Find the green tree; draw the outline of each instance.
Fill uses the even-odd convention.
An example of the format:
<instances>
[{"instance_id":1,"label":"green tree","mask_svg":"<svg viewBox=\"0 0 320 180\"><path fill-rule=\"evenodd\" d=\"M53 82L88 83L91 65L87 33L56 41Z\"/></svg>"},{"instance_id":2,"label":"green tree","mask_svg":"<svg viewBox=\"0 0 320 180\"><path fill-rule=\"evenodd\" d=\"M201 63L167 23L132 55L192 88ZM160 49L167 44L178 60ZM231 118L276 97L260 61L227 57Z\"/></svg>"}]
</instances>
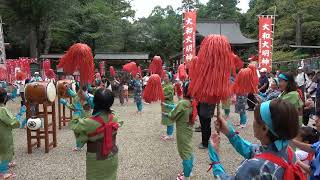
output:
<instances>
[{"instance_id":1,"label":"green tree","mask_svg":"<svg viewBox=\"0 0 320 180\"><path fill-rule=\"evenodd\" d=\"M90 1L79 1L79 3L73 6L69 11L68 17L60 21L56 22L56 26L54 32L56 38L55 43L55 47L59 48L66 48L72 44L76 42L83 42L89 44L93 50L102 51L118 51L123 49L123 24L128 24L128 18L133 17L135 12L131 8L130 4L126 1L122 0L114 1L116 0L92 0Z\"/></svg>"},{"instance_id":2,"label":"green tree","mask_svg":"<svg viewBox=\"0 0 320 180\"><path fill-rule=\"evenodd\" d=\"M204 17L214 20L239 20L241 16L240 9L236 7L239 2L239 0L209 0L206 6L202 7L201 11L204 11Z\"/></svg>"},{"instance_id":3,"label":"green tree","mask_svg":"<svg viewBox=\"0 0 320 180\"><path fill-rule=\"evenodd\" d=\"M182 16L175 11L171 6L167 6L166 8L162 8L159 6L155 7L149 17L140 19L140 20L134 23L134 25L138 30L138 38L137 42L141 45L137 45L141 51L149 52L151 56L156 55L160 55L166 62L169 58L169 56L181 51L182 49Z\"/></svg>"},{"instance_id":4,"label":"green tree","mask_svg":"<svg viewBox=\"0 0 320 180\"><path fill-rule=\"evenodd\" d=\"M28 37L26 42L28 45L31 57L36 57L40 53L48 50L48 46L50 46L51 34L51 26L55 20L61 18L72 4L73 0L68 1L62 0L53 0L55 1L47 0L0 0L0 13L3 17L4 22L7 24L6 27L7 29L14 30L14 32L6 32L6 34L9 34L8 37L13 37L12 34L19 35L21 41L24 37ZM23 30L19 29L23 27Z\"/></svg>"},{"instance_id":5,"label":"green tree","mask_svg":"<svg viewBox=\"0 0 320 180\"><path fill-rule=\"evenodd\" d=\"M277 10L276 13L275 29L274 42L275 59L284 60L289 60L293 58L305 57L305 53L310 53L303 50L298 50L290 48L290 44L291 45L299 43L297 37L302 39L302 45L320 45L320 19L318 13L320 10L320 0L251 0L249 4L250 10L244 15L244 21L242 24L244 31L252 37L256 38L258 35L258 19L256 16L260 14L267 15L274 15L275 6ZM300 19L301 25L301 30L302 32L300 36L298 32L298 18ZM290 59L285 59L290 57Z\"/></svg>"}]
</instances>

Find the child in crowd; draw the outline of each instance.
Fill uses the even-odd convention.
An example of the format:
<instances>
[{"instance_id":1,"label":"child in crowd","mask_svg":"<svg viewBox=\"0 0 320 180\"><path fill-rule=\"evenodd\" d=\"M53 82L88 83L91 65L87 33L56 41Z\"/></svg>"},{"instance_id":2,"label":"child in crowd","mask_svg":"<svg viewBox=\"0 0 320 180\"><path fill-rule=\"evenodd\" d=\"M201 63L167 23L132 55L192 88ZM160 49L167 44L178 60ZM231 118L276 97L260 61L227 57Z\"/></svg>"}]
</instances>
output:
<instances>
[{"instance_id":1,"label":"child in crowd","mask_svg":"<svg viewBox=\"0 0 320 180\"><path fill-rule=\"evenodd\" d=\"M245 180L250 179L283 179L302 180L306 178L299 166L295 164L294 152L292 150L288 145L289 141L297 136L299 128L298 113L295 107L291 104L283 100L277 99L273 99L275 100L267 101L255 107L254 114L253 129L255 137L260 141L261 145L255 145L243 139L239 135L227 121L220 117L216 123L217 130L218 130L227 137L234 148L246 159L240 166L235 174L235 177L229 177L219 159L219 152L220 138L216 132L212 135L209 147L209 156L211 160L211 166L213 175L217 176L221 179L241 179Z\"/></svg>"},{"instance_id":2,"label":"child in crowd","mask_svg":"<svg viewBox=\"0 0 320 180\"><path fill-rule=\"evenodd\" d=\"M236 97L235 112L238 113L240 116L240 124L237 126L241 129L246 127L247 123L246 105L247 103L247 95L239 95Z\"/></svg>"},{"instance_id":3,"label":"child in crowd","mask_svg":"<svg viewBox=\"0 0 320 180\"><path fill-rule=\"evenodd\" d=\"M309 173L309 180L316 180L320 179L320 142L318 139L317 142L312 144L310 143L306 143L301 140L301 139L297 138L293 140L292 139L292 143L298 148L308 153L314 154L314 158L311 160L310 167L302 163L299 163L300 166L308 173ZM315 125L318 132L320 129L320 118L318 117L315 122ZM315 140L317 139L312 139L313 142L317 141Z\"/></svg>"},{"instance_id":4,"label":"child in crowd","mask_svg":"<svg viewBox=\"0 0 320 180\"><path fill-rule=\"evenodd\" d=\"M163 82L162 86L164 93L164 100L162 103L161 109L162 111L162 119L161 123L167 127L167 131L166 135L162 135L160 138L165 141L167 140L171 140L173 139L174 123L175 122L172 122L166 114L168 114L174 107L174 90L173 85L170 80L169 74L167 73L166 73L163 78Z\"/></svg>"},{"instance_id":5,"label":"child in crowd","mask_svg":"<svg viewBox=\"0 0 320 180\"><path fill-rule=\"evenodd\" d=\"M176 122L176 131L177 145L178 151L180 156L183 161L182 163L183 167L183 173L180 173L177 178L179 180L184 180L189 179L192 173L194 158L192 139L193 135L193 127L197 112L196 104L191 101L191 97L188 94L188 90L189 82L186 82L184 86L183 97L179 102L175 108L168 114L169 119Z\"/></svg>"},{"instance_id":6,"label":"child in crowd","mask_svg":"<svg viewBox=\"0 0 320 180\"><path fill-rule=\"evenodd\" d=\"M134 102L136 103L137 109L137 114L142 114L143 105L142 104L142 85L141 78L140 74L137 74L135 78L132 82L132 85L134 89Z\"/></svg>"},{"instance_id":7,"label":"child in crowd","mask_svg":"<svg viewBox=\"0 0 320 180\"><path fill-rule=\"evenodd\" d=\"M119 150L116 142L116 138L118 129L124 122L119 122L118 116L116 114L111 108L114 102L114 97L113 93L109 90L104 88L99 88L95 93L93 101L94 105L94 112L93 116L82 118L76 115L73 118L70 123L70 128L75 132L73 133L78 134L77 139L81 144L87 144L86 161L86 180L117 180L118 158L118 152Z\"/></svg>"},{"instance_id":8,"label":"child in crowd","mask_svg":"<svg viewBox=\"0 0 320 180\"><path fill-rule=\"evenodd\" d=\"M64 99L60 99L60 103L64 105L70 109L74 111L74 115L76 115L81 118L91 117L93 106L93 96L92 96L86 92L86 88L84 88L80 89L78 85L75 93L70 87L67 91L68 95L72 97L72 103L70 103L66 100ZM72 150L75 151L80 151L82 148L84 144L80 143L77 138L77 136L79 135L75 134L76 140L76 147Z\"/></svg>"},{"instance_id":9,"label":"child in crowd","mask_svg":"<svg viewBox=\"0 0 320 180\"><path fill-rule=\"evenodd\" d=\"M127 103L128 103L129 99L128 84L128 83L125 83L123 86L124 91L124 95Z\"/></svg>"},{"instance_id":10,"label":"child in crowd","mask_svg":"<svg viewBox=\"0 0 320 180\"><path fill-rule=\"evenodd\" d=\"M313 144L319 141L320 134L317 130L312 128L313 127L301 127L299 131L298 138L297 136L296 140L309 144ZM303 163L309 166L312 159L313 159L314 155L314 153L309 153L302 150L296 150L295 154L296 154L297 159L301 161Z\"/></svg>"},{"instance_id":11,"label":"child in crowd","mask_svg":"<svg viewBox=\"0 0 320 180\"><path fill-rule=\"evenodd\" d=\"M18 128L20 124L18 119L12 116L12 115L5 106L8 96L7 98L7 93L5 89L4 88L0 88L0 179L7 179L12 178L16 176L15 174L9 171L9 168L15 166L15 163L13 162L12 161L14 153L13 138L12 129L17 128ZM25 107L24 109L22 108L18 114L17 116L21 116L25 111Z\"/></svg>"}]
</instances>

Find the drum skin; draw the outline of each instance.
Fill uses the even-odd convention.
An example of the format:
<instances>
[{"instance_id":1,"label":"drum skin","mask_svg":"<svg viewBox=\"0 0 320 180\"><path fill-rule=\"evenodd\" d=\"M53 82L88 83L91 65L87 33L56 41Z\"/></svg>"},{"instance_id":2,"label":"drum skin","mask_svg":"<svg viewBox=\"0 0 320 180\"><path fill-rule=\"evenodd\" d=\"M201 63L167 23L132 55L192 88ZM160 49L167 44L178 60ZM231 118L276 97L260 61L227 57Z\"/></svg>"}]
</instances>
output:
<instances>
[{"instance_id":1,"label":"drum skin","mask_svg":"<svg viewBox=\"0 0 320 180\"><path fill-rule=\"evenodd\" d=\"M74 92L75 90L75 86L73 85L75 85L73 80L59 80L56 84L58 96L61 98L67 98L71 97L67 94L67 90L70 86Z\"/></svg>"},{"instance_id":2,"label":"drum skin","mask_svg":"<svg viewBox=\"0 0 320 180\"><path fill-rule=\"evenodd\" d=\"M50 102L50 103L54 102L56 94L56 92L54 84L51 82L34 82L26 85L25 90L25 97L27 102L36 103L41 104L45 102Z\"/></svg>"}]
</instances>

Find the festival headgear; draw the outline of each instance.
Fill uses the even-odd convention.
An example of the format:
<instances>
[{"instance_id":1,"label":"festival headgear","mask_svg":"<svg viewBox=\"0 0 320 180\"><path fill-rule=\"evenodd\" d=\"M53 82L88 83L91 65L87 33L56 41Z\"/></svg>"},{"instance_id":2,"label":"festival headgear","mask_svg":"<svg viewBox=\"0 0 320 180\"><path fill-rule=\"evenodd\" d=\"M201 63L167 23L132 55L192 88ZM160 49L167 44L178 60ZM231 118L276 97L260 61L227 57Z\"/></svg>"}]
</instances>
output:
<instances>
[{"instance_id":1,"label":"festival headgear","mask_svg":"<svg viewBox=\"0 0 320 180\"><path fill-rule=\"evenodd\" d=\"M163 68L162 64L163 62L160 56L154 56L154 57L150 65L149 66L149 72L152 74L158 74L160 77L162 74Z\"/></svg>"},{"instance_id":2,"label":"festival headgear","mask_svg":"<svg viewBox=\"0 0 320 180\"><path fill-rule=\"evenodd\" d=\"M151 75L144 90L143 94L143 98L146 102L150 103L151 102L156 102L160 100L164 100L164 92L161 83L161 79L159 75L158 74L155 74Z\"/></svg>"},{"instance_id":3,"label":"festival headgear","mask_svg":"<svg viewBox=\"0 0 320 180\"><path fill-rule=\"evenodd\" d=\"M244 63L239 56L233 53L232 57L233 55L233 57L235 68L236 69L238 70L239 69L243 68L244 64Z\"/></svg>"},{"instance_id":4,"label":"festival headgear","mask_svg":"<svg viewBox=\"0 0 320 180\"><path fill-rule=\"evenodd\" d=\"M142 77L142 71L140 66L138 66L138 75L139 73Z\"/></svg>"},{"instance_id":5,"label":"festival headgear","mask_svg":"<svg viewBox=\"0 0 320 180\"><path fill-rule=\"evenodd\" d=\"M110 69L110 76L113 77L116 75L116 72L113 66L110 66L109 71Z\"/></svg>"},{"instance_id":6,"label":"festival headgear","mask_svg":"<svg viewBox=\"0 0 320 180\"><path fill-rule=\"evenodd\" d=\"M94 62L93 55L91 49L88 45L81 43L76 43L70 47L66 54L61 58L59 63L57 67L59 68L63 68L63 71L68 74L72 74L76 71L78 70L80 74L80 80L81 84L88 84L93 82L94 76Z\"/></svg>"},{"instance_id":7,"label":"festival headgear","mask_svg":"<svg viewBox=\"0 0 320 180\"><path fill-rule=\"evenodd\" d=\"M200 102L204 102L206 103L213 104L226 99L231 96L231 85L229 80L232 72L234 72L234 59L230 44L228 40L225 36L219 35L209 35L202 41L198 55L197 63L193 69L192 67L192 81L190 82L189 91L192 96L193 97Z\"/></svg>"},{"instance_id":8,"label":"festival headgear","mask_svg":"<svg viewBox=\"0 0 320 180\"><path fill-rule=\"evenodd\" d=\"M135 62L132 62L128 63L124 65L122 70L129 73L134 77L136 76L138 72L138 68Z\"/></svg>"},{"instance_id":9,"label":"festival headgear","mask_svg":"<svg viewBox=\"0 0 320 180\"><path fill-rule=\"evenodd\" d=\"M55 79L56 77L56 75L53 69L48 69L45 73L48 78L51 79Z\"/></svg>"},{"instance_id":10,"label":"festival headgear","mask_svg":"<svg viewBox=\"0 0 320 180\"><path fill-rule=\"evenodd\" d=\"M242 68L237 75L233 85L232 88L233 93L237 95L244 95L250 93L254 93L254 94L258 92L258 83L259 83L256 79L258 78L255 72L257 71L250 69L252 68Z\"/></svg>"},{"instance_id":11,"label":"festival headgear","mask_svg":"<svg viewBox=\"0 0 320 180\"><path fill-rule=\"evenodd\" d=\"M268 128L272 134L278 138L280 138L278 134L274 131L271 115L270 109L270 105L271 101L265 101L267 102L263 102L260 107L260 112L261 118L264 123ZM283 140L279 139L273 142L277 149L279 151L288 146L288 140Z\"/></svg>"},{"instance_id":12,"label":"festival headgear","mask_svg":"<svg viewBox=\"0 0 320 180\"><path fill-rule=\"evenodd\" d=\"M198 59L198 57L196 56L194 56L191 61L191 63L190 61L187 65L190 79L192 79L194 78L192 77L197 75L193 73L196 65L197 65Z\"/></svg>"},{"instance_id":13,"label":"festival headgear","mask_svg":"<svg viewBox=\"0 0 320 180\"><path fill-rule=\"evenodd\" d=\"M278 77L279 79L287 81L289 80L287 76L283 74L280 74Z\"/></svg>"},{"instance_id":14,"label":"festival headgear","mask_svg":"<svg viewBox=\"0 0 320 180\"><path fill-rule=\"evenodd\" d=\"M184 64L180 64L178 68L178 72L179 78L180 80L185 81L188 77L187 73L186 72L185 65Z\"/></svg>"},{"instance_id":15,"label":"festival headgear","mask_svg":"<svg viewBox=\"0 0 320 180\"><path fill-rule=\"evenodd\" d=\"M0 64L0 80L6 80L7 78L7 69L5 65Z\"/></svg>"},{"instance_id":16,"label":"festival headgear","mask_svg":"<svg viewBox=\"0 0 320 180\"><path fill-rule=\"evenodd\" d=\"M26 73L20 71L16 73L16 80L21 81L26 79L27 75Z\"/></svg>"}]
</instances>

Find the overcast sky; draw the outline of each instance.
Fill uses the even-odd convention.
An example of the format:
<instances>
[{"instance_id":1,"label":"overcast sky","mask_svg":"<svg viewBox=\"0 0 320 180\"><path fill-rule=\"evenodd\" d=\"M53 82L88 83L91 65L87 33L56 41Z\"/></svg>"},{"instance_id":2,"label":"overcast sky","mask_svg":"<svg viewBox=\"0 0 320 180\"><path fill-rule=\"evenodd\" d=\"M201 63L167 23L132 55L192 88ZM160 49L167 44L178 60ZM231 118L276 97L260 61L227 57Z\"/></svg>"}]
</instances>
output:
<instances>
[{"instance_id":1,"label":"overcast sky","mask_svg":"<svg viewBox=\"0 0 320 180\"><path fill-rule=\"evenodd\" d=\"M132 1L133 9L136 10L136 18L149 16L149 15L155 6L160 5L161 7L165 7L168 5L172 5L175 9L181 6L181 0L134 0ZM242 9L242 12L246 12L248 9L248 4L250 0L240 0L240 2L238 5L239 8ZM199 0L203 3L205 3L209 0Z\"/></svg>"}]
</instances>

